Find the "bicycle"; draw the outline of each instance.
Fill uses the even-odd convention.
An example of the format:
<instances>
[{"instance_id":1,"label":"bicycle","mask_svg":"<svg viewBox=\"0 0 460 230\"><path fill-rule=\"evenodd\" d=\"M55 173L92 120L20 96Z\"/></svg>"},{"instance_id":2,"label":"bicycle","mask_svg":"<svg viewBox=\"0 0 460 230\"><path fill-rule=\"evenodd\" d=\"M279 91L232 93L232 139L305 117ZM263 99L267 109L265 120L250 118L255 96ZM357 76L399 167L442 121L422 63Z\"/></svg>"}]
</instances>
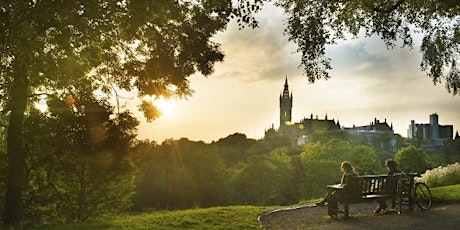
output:
<instances>
[{"instance_id":1,"label":"bicycle","mask_svg":"<svg viewBox=\"0 0 460 230\"><path fill-rule=\"evenodd\" d=\"M430 210L432 203L432 198L431 193L428 186L423 182L419 182L421 181L416 182L414 178L420 176L418 173L400 173L397 188L397 194L398 196L397 201L399 204L399 213L401 213L401 205L405 204L409 205L409 210L413 210L415 204L422 210Z\"/></svg>"}]
</instances>

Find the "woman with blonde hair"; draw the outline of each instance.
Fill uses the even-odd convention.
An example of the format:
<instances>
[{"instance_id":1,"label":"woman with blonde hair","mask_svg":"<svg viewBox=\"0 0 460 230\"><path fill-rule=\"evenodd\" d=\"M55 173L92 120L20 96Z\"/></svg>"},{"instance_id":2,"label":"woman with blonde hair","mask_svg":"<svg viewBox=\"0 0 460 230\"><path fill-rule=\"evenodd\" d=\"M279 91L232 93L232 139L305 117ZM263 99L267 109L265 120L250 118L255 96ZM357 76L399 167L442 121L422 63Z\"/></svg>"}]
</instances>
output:
<instances>
[{"instance_id":1,"label":"woman with blonde hair","mask_svg":"<svg viewBox=\"0 0 460 230\"><path fill-rule=\"evenodd\" d=\"M342 197L344 195L338 190L332 189L328 189L328 191L326 195L323 199L323 200L315 204L318 206L324 206L327 202L328 210L328 215L333 216L337 216L338 207L338 203ZM347 184L348 178L348 177L353 176L358 176L350 162L346 161L345 161L341 163L341 171L343 172L341 180L341 183L333 186L331 187L343 187Z\"/></svg>"}]
</instances>

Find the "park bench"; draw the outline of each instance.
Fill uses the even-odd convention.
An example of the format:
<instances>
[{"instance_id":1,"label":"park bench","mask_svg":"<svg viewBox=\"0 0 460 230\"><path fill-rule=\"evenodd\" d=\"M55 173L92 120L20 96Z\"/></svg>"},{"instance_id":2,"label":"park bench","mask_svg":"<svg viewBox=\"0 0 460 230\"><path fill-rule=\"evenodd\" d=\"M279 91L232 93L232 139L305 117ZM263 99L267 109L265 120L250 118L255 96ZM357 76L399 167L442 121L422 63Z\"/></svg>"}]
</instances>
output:
<instances>
[{"instance_id":1,"label":"park bench","mask_svg":"<svg viewBox=\"0 0 460 230\"><path fill-rule=\"evenodd\" d=\"M395 206L397 191L398 176L386 175L365 175L361 176L351 176L347 178L347 184L343 187L330 185L327 189L338 190L343 190L343 195L342 199L339 203L343 205L343 211L345 219L349 219L349 205L355 203L362 203L371 201L379 199L386 199L391 200L392 208L396 207Z\"/></svg>"}]
</instances>

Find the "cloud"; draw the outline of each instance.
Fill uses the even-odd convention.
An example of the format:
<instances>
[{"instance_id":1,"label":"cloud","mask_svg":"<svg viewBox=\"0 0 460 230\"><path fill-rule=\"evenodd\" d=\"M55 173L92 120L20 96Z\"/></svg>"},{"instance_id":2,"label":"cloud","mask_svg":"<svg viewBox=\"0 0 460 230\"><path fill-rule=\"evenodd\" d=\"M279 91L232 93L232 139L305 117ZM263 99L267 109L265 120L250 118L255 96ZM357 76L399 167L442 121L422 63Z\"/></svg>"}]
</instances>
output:
<instances>
[{"instance_id":1,"label":"cloud","mask_svg":"<svg viewBox=\"0 0 460 230\"><path fill-rule=\"evenodd\" d=\"M271 6L266 6L268 10L264 9L258 16L260 24L259 28L239 30L236 22L231 22L228 29L224 32L216 36L216 40L222 44L222 48L226 56L224 62L220 64L219 72L216 72L216 76L224 78L228 77L237 78L244 81L278 81L286 76L299 76L301 71L298 68L300 61L300 56L295 53L296 47L293 43L288 41L288 37L283 33L284 27L283 23L284 17L281 10ZM237 73L240 75L233 74Z\"/></svg>"}]
</instances>

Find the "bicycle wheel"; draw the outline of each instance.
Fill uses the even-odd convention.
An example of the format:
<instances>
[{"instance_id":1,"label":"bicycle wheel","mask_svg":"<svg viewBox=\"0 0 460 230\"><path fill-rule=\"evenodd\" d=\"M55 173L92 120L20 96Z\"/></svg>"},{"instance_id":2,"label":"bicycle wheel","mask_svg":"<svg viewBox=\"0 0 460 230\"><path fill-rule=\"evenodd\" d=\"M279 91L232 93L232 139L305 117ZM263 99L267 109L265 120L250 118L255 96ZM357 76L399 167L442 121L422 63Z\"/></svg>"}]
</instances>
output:
<instances>
[{"instance_id":1,"label":"bicycle wheel","mask_svg":"<svg viewBox=\"0 0 460 230\"><path fill-rule=\"evenodd\" d=\"M416 183L415 186L415 200L417 204L418 207L423 210L427 210L431 208L432 201L431 194L431 193L428 187L425 183Z\"/></svg>"}]
</instances>

